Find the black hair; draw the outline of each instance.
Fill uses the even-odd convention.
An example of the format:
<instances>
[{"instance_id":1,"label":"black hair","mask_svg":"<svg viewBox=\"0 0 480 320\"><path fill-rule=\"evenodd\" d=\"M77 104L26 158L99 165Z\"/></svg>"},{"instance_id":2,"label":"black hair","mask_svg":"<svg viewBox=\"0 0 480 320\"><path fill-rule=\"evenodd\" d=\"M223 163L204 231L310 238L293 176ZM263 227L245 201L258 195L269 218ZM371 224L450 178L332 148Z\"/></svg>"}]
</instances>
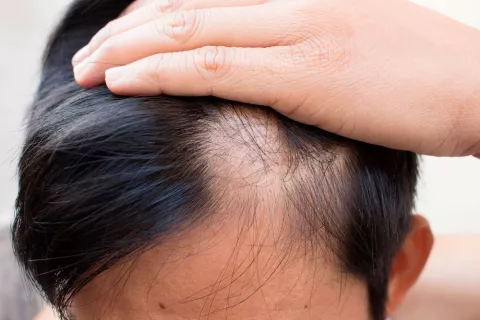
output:
<instances>
[{"instance_id":1,"label":"black hair","mask_svg":"<svg viewBox=\"0 0 480 320\"><path fill-rule=\"evenodd\" d=\"M287 205L294 208L298 236L308 237L314 245L328 247L337 260L340 271L352 274L368 286L372 320L384 320L388 281L393 259L410 228L418 171L417 155L409 152L393 150L347 139L291 120L267 108L249 105L208 97L197 98L153 97L121 97L113 95L103 86L86 91L75 84L70 59L103 26L122 12L133 0L77 0L72 5L50 40L45 57L40 85L29 115L26 140L19 164L19 188L13 232L14 246L18 258L32 280L63 317L72 298L88 283L120 261L163 241L180 230L194 225L214 214L229 195L220 188L218 171L238 169L228 167L230 150L246 148L243 154L262 168L254 173L259 176L276 174L275 167L287 167L281 188ZM277 145L274 151L267 136L272 127ZM220 153L225 160L220 165L216 159ZM239 131L237 138L231 136Z\"/></svg>"}]
</instances>

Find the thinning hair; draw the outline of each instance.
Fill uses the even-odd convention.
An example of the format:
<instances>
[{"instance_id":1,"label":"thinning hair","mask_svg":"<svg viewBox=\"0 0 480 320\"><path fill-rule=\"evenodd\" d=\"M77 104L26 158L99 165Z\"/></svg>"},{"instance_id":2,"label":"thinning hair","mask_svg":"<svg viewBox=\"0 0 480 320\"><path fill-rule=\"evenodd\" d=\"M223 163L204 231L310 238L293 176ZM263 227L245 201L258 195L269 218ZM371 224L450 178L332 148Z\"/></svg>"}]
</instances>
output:
<instances>
[{"instance_id":1,"label":"thinning hair","mask_svg":"<svg viewBox=\"0 0 480 320\"><path fill-rule=\"evenodd\" d=\"M85 91L75 83L70 62L74 53L88 42L98 30L121 13L133 0L76 0L52 36L46 51L40 86L30 111L26 139L19 165L19 188L13 232L14 246L18 258L33 281L63 317L72 298L91 281L123 259L168 240L169 236L194 226L219 211L219 206L238 206L238 201L250 201L265 180L289 212L289 218L295 220L292 240L302 237L309 240L312 246L327 248L334 256L340 272L348 272L364 282L368 288L372 320L384 320L389 275L393 259L409 230L418 172L417 156L413 153L393 150L347 139L291 120L267 108L207 97L190 98L160 97L118 97L103 86ZM242 196L234 202L234 194L241 186ZM238 171L238 179L227 179L235 176Z\"/></svg>"}]
</instances>

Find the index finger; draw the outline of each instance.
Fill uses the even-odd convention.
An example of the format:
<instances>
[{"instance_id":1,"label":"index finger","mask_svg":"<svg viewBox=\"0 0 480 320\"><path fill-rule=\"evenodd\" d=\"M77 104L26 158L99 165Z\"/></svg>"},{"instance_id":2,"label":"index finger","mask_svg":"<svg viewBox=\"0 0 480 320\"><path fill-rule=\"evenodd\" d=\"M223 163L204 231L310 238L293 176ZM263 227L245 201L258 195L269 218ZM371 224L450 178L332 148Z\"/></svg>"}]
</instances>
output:
<instances>
[{"instance_id":1,"label":"index finger","mask_svg":"<svg viewBox=\"0 0 480 320\"><path fill-rule=\"evenodd\" d=\"M135 2L117 19L111 21L93 36L89 43L75 54L72 59L72 63L74 67L85 60L107 40L154 20L162 18L166 14L179 10L188 10L214 8L227 7L241 7L261 4L267 2L266 0L224 0L218 3L218 0L144 0Z\"/></svg>"},{"instance_id":2,"label":"index finger","mask_svg":"<svg viewBox=\"0 0 480 320\"><path fill-rule=\"evenodd\" d=\"M121 15L122 16L126 15L150 3L152 3L156 0L136 0L136 1L129 5Z\"/></svg>"}]
</instances>

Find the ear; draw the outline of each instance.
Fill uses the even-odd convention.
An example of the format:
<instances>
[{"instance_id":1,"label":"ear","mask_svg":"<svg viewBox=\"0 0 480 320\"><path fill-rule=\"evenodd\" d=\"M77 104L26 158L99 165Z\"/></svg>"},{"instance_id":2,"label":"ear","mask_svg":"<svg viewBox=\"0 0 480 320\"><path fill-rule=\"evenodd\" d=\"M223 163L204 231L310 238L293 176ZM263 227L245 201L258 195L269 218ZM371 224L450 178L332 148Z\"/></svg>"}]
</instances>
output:
<instances>
[{"instance_id":1,"label":"ear","mask_svg":"<svg viewBox=\"0 0 480 320\"><path fill-rule=\"evenodd\" d=\"M395 257L390 276L389 289L389 296L387 306L387 313L390 318L395 313L403 301L408 291L412 287L419 277L427 261L433 246L434 238L428 222L425 218L419 215L412 216L412 228L405 240L401 249Z\"/></svg>"}]
</instances>

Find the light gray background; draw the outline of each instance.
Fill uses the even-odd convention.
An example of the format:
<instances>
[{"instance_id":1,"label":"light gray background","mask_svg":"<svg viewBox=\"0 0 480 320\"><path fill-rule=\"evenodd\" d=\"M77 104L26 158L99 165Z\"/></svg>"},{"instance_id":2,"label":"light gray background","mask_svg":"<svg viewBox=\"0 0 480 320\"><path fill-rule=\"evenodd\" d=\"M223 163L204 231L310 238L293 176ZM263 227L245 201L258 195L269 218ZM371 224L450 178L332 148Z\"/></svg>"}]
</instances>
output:
<instances>
[{"instance_id":1,"label":"light gray background","mask_svg":"<svg viewBox=\"0 0 480 320\"><path fill-rule=\"evenodd\" d=\"M8 225L11 221L16 190L15 167L23 135L21 126L26 107L31 99L37 80L40 58L48 33L69 1L65 0L0 0L0 144L0 227ZM453 159L438 159L425 157L417 204L417 209L431 220L435 233L480 233L480 161L473 158ZM480 29L480 0L416 0L415 2L427 6Z\"/></svg>"}]
</instances>

